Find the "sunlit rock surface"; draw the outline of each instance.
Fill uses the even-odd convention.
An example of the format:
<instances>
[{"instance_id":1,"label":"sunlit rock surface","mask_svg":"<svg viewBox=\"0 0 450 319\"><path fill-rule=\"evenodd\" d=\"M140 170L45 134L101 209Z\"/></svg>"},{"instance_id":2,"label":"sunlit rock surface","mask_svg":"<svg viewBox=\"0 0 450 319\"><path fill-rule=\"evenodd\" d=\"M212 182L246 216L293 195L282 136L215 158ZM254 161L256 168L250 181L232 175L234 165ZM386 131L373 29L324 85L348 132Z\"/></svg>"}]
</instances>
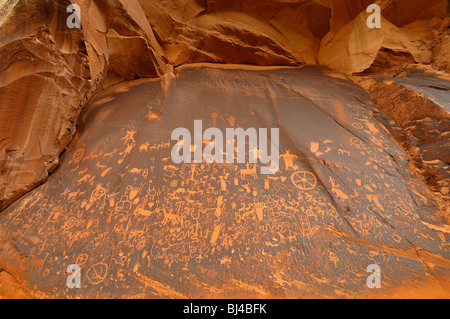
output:
<instances>
[{"instance_id":1,"label":"sunlit rock surface","mask_svg":"<svg viewBox=\"0 0 450 319\"><path fill-rule=\"evenodd\" d=\"M80 1L83 29L68 29L66 22L68 15L66 9L70 2L45 0L39 1L3 1L0 14L0 58L1 62L0 89L0 177L0 209L4 208L13 200L43 181L58 163L58 156L67 146L76 130L75 125L80 112L95 92L101 89L101 84L106 85L125 79L130 80L139 77L154 77L162 75L165 71L165 59L140 6L137 1L128 1L99 5L92 1Z\"/></svg>"},{"instance_id":2,"label":"sunlit rock surface","mask_svg":"<svg viewBox=\"0 0 450 319\"><path fill-rule=\"evenodd\" d=\"M447 221L450 220L450 106L450 78L429 70L412 69L406 71L405 77L388 77L384 76L360 77L354 77L354 81L371 93L381 111L391 116L394 120L381 120L387 129L407 151L416 171L421 175L431 189L437 196L440 206L446 217Z\"/></svg>"},{"instance_id":3,"label":"sunlit rock surface","mask_svg":"<svg viewBox=\"0 0 450 319\"><path fill-rule=\"evenodd\" d=\"M348 298L368 292L370 297L448 297L450 196L449 93L449 8L447 0L409 0L375 1L381 7L381 29L367 28L369 0L100 0L0 0L0 297L337 297ZM195 119L202 119L205 127L280 128L280 167L275 175L259 175L259 167L227 164L172 165L170 134L175 127L192 128ZM84 290L67 290L65 267L73 262L82 265ZM383 289L366 291L367 266L374 262L383 267ZM69 29L67 8L71 3L81 6L81 28Z\"/></svg>"},{"instance_id":4,"label":"sunlit rock surface","mask_svg":"<svg viewBox=\"0 0 450 319\"><path fill-rule=\"evenodd\" d=\"M99 94L88 106L80 121L80 129L67 152L62 156L60 165L47 182L6 209L0 217L5 236L0 252L1 265L19 280L24 280L39 291L53 297L336 297L349 298L354 292L387 297L414 297L414 287L424 286L423 296L449 296L449 236L446 224L424 183L408 170L407 156L371 114L378 112L366 92L337 74L318 67L260 69L236 67L186 66L158 80L139 80L114 86ZM278 172L272 175L260 175L259 165L231 164L174 164L171 159L171 131L178 127L186 127L193 131L194 120L202 120L204 128L253 127L280 128L280 163ZM369 264L379 264L383 270L383 293L365 289L366 269ZM81 265L83 276L82 289L69 290L66 286L66 267L73 263Z\"/></svg>"},{"instance_id":5,"label":"sunlit rock surface","mask_svg":"<svg viewBox=\"0 0 450 319\"><path fill-rule=\"evenodd\" d=\"M57 165L59 155L68 145L76 129L75 124L81 110L96 93L113 84L127 80L158 77L170 71L172 67L187 63L202 62L297 66L304 64L321 64L348 75L375 69L391 69L395 72L412 62L431 63L441 70L448 70L448 19L446 15L448 4L446 0L377 2L382 10L382 29L369 30L366 25L368 1L283 0L209 1L152 0L108 1L74 0L81 10L81 29L69 29L66 24L68 0L63 1L49 0L34 1L1 0L0 5L0 56L2 63L0 81L0 117L10 119L0 127L0 209L4 209L8 204L44 181Z\"/></svg>"}]
</instances>

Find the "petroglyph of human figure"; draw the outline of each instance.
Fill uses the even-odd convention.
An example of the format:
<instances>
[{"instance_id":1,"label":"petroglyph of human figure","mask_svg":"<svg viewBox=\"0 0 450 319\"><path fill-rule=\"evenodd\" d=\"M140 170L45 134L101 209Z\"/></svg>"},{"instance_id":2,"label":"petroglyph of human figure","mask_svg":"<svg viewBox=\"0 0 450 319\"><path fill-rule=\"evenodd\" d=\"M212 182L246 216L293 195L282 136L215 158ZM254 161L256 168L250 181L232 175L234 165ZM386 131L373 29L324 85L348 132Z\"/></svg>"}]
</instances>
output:
<instances>
[{"instance_id":1,"label":"petroglyph of human figure","mask_svg":"<svg viewBox=\"0 0 450 319\"><path fill-rule=\"evenodd\" d=\"M221 189L219 190L227 193L228 193L227 186L227 181L225 181L223 176L219 176L219 181Z\"/></svg>"},{"instance_id":2,"label":"petroglyph of human figure","mask_svg":"<svg viewBox=\"0 0 450 319\"><path fill-rule=\"evenodd\" d=\"M285 166L286 171L290 169L291 168L295 170L297 166L294 166L294 159L298 157L297 156L293 154L290 154L290 149L286 150L286 154L281 155L280 157L284 160Z\"/></svg>"},{"instance_id":3,"label":"petroglyph of human figure","mask_svg":"<svg viewBox=\"0 0 450 319\"><path fill-rule=\"evenodd\" d=\"M127 129L127 133L126 136L121 139L121 140L125 140L124 144L128 144L128 141L132 141L132 143L135 143L134 136L134 135L136 132L135 130L129 131Z\"/></svg>"}]
</instances>

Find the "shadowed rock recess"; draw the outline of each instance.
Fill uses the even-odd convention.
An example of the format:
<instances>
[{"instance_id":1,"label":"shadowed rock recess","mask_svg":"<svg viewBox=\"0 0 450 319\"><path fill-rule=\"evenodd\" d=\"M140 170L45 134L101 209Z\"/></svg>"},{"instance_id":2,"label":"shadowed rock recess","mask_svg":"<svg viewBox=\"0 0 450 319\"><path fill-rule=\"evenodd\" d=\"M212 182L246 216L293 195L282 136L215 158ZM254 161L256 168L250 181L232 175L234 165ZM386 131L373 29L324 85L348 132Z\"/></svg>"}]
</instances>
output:
<instances>
[{"instance_id":1,"label":"shadowed rock recess","mask_svg":"<svg viewBox=\"0 0 450 319\"><path fill-rule=\"evenodd\" d=\"M372 298L450 298L450 25L448 0L397 0L375 1L381 9L381 28L369 29L367 8L374 0L126 0L104 1L0 0L0 298L352 298L356 295ZM214 127L225 133L227 128L279 128L279 164L270 175L260 174L261 163L174 163L171 153L177 142L170 137L176 128L187 128L194 138L194 120L202 120L203 130ZM381 289L367 288L368 265L379 264L382 276ZM81 8L81 28L68 28L66 8L73 3ZM81 289L67 287L67 266L75 264L81 268ZM246 155L261 153L246 143ZM201 140L204 147L213 141ZM192 142L192 153L199 147Z\"/></svg>"}]
</instances>

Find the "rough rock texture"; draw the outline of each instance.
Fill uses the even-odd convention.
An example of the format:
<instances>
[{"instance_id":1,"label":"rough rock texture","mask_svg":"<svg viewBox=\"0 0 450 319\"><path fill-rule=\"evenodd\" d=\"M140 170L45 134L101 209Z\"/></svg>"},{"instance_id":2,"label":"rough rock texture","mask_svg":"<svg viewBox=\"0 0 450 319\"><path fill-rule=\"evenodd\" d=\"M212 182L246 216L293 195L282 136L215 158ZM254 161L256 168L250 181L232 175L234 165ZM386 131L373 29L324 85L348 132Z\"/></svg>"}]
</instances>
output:
<instances>
[{"instance_id":1,"label":"rough rock texture","mask_svg":"<svg viewBox=\"0 0 450 319\"><path fill-rule=\"evenodd\" d=\"M195 0L185 1L162 0L164 1L141 1L145 11L172 64L177 65L189 62L211 62L242 63L262 65L295 65L301 63L316 63L320 39L328 30L329 24L329 9L327 1L305 1L301 0L293 1L266 0L234 1L206 1L202 3Z\"/></svg>"},{"instance_id":2,"label":"rough rock texture","mask_svg":"<svg viewBox=\"0 0 450 319\"><path fill-rule=\"evenodd\" d=\"M368 292L375 297L449 297L450 162L449 91L450 85L449 6L446 0L403 0L375 1L382 8L381 29L366 28L368 0L79 0L0 0L0 297L208 297L218 296L263 297L353 297L354 292L365 293L365 266L378 262L386 271L386 290ZM272 178L255 174L252 166L171 166L167 145L173 127L191 127L194 119L203 119L208 126L279 127L282 153L280 171ZM82 262L84 292L69 291L65 286L65 265ZM73 2L81 7L81 29L68 29L66 7ZM338 72L319 67L299 67L305 64L318 64Z\"/></svg>"},{"instance_id":3,"label":"rough rock texture","mask_svg":"<svg viewBox=\"0 0 450 319\"><path fill-rule=\"evenodd\" d=\"M0 209L44 180L57 164L59 154L64 150L74 133L76 120L82 107L99 90L121 81L145 77L158 77L170 69L169 62L173 65L195 62L238 63L264 65L293 65L319 63L346 74L358 73L380 63L386 70L386 64L397 70L405 65L404 61L434 63L442 70L448 69L447 31L430 50L445 16L447 1L435 0L430 3L402 1L380 2L383 12L383 29L368 31L365 25L367 1L256 1L199 1L161 0L99 1L85 0L73 1L81 7L82 29L68 29L66 24L68 1L31 1L3 0L1 8L1 48L2 70L0 78L0 113L2 118L8 116L12 119L0 127ZM32 88L29 94L17 98L23 88ZM392 59L400 61L392 66ZM10 111L12 103L16 106Z\"/></svg>"},{"instance_id":4,"label":"rough rock texture","mask_svg":"<svg viewBox=\"0 0 450 319\"><path fill-rule=\"evenodd\" d=\"M443 29L435 41L432 49L433 57L433 64L436 68L449 74L450 74L450 57L449 59L450 51L450 19L447 19Z\"/></svg>"},{"instance_id":5,"label":"rough rock texture","mask_svg":"<svg viewBox=\"0 0 450 319\"><path fill-rule=\"evenodd\" d=\"M70 141L74 132L74 124L82 107L87 101L87 95L90 88L89 79L89 71L84 53L85 49L79 32L57 32L65 30L65 7L50 1L38 4L34 1L9 1L1 19L0 48L1 69L0 84L0 116L1 120L0 133L0 209L18 196L22 194L47 176L47 172L51 170L57 165L59 153Z\"/></svg>"},{"instance_id":6,"label":"rough rock texture","mask_svg":"<svg viewBox=\"0 0 450 319\"><path fill-rule=\"evenodd\" d=\"M382 121L392 134L406 149L416 169L424 178L429 186L443 200L441 207L450 221L450 114L450 79L437 74L411 69L404 77L358 78L354 81L371 93L381 111L391 116L395 121Z\"/></svg>"},{"instance_id":7,"label":"rough rock texture","mask_svg":"<svg viewBox=\"0 0 450 319\"><path fill-rule=\"evenodd\" d=\"M92 1L81 1L83 30L69 29L66 24L68 1L25 1L9 0L2 6L0 30L0 54L1 64L0 87L0 117L2 121L0 129L0 209L45 179L47 175L57 164L59 155L67 146L75 131L75 123L82 108L100 86L101 82L114 83L123 79L131 80L140 77L153 77L162 75L165 71L165 62L164 55L155 38L142 10L137 1L129 1L98 5ZM133 50L123 50L133 46Z\"/></svg>"},{"instance_id":8,"label":"rough rock texture","mask_svg":"<svg viewBox=\"0 0 450 319\"><path fill-rule=\"evenodd\" d=\"M426 63L431 62L431 54L430 50L421 44L417 45L414 41L415 39L387 20L383 18L381 20L382 28L368 30L366 25L367 17L367 13L363 12L330 38L330 34L323 38L319 54L319 63L320 63L345 74L349 75L362 72L371 67L381 50L389 50L398 53L406 53L410 54L415 62Z\"/></svg>"},{"instance_id":9,"label":"rough rock texture","mask_svg":"<svg viewBox=\"0 0 450 319\"><path fill-rule=\"evenodd\" d=\"M140 80L111 87L100 94L91 102L81 119L81 129L50 180L8 208L0 217L0 226L7 227L10 237L0 250L3 267L51 297L258 297L350 297L354 294L378 296L365 288L366 266L377 262L383 269L384 296L411 296L411 292L395 290L422 284L433 290L423 292L425 296L450 296L449 233L444 219L423 182L408 170L407 156L370 113L377 111L366 92L338 75L317 67L285 68L271 70L194 66L181 68L159 80ZM279 127L281 131L279 143L281 162L275 175L260 175L260 165L232 164L173 164L170 158L175 141L170 140L172 130L178 127L192 128L194 120L203 120L203 128L252 127ZM65 268L72 263L81 265L84 276L82 289L67 289Z\"/></svg>"},{"instance_id":10,"label":"rough rock texture","mask_svg":"<svg viewBox=\"0 0 450 319\"><path fill-rule=\"evenodd\" d=\"M410 2L396 1L380 1L383 14L381 18L381 29L367 29L367 20L369 15L366 11L367 4L361 5L361 2L353 2L357 10L344 13L340 11L346 6L332 5L332 21L329 33L322 38L319 54L319 63L348 75L362 72L368 69L380 59L390 60L400 54L411 56L412 62L427 63L432 62L432 43L436 38L437 34L447 25L448 21L445 16L447 1L421 2L413 2L413 11ZM449 51L445 51L445 39L442 43L443 49L436 48L436 51L441 50L436 56L447 56ZM358 12L357 16L353 16L354 12ZM408 15L402 16L405 11Z\"/></svg>"}]
</instances>

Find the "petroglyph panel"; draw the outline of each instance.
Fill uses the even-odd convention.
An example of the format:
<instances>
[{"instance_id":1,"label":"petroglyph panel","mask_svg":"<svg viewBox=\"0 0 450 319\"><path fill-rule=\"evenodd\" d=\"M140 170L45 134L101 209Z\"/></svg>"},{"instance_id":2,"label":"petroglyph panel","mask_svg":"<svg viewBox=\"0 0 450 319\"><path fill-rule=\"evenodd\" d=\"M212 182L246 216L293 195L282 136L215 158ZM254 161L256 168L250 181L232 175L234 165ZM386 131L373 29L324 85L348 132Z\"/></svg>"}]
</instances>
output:
<instances>
[{"instance_id":1,"label":"petroglyph panel","mask_svg":"<svg viewBox=\"0 0 450 319\"><path fill-rule=\"evenodd\" d=\"M0 215L0 223L23 255L22 265L31 283L52 297L231 297L251 297L348 296L351 292L365 290L366 267L374 262L383 268L385 285L395 286L408 279L428 281L427 272L448 281L450 233L428 226L445 224L429 193L418 190L424 185L408 170L406 156L385 130L372 116L374 106L364 91L347 81L330 76L329 71L316 67L264 70L241 70L194 66L183 67L159 80L139 80L110 87L94 99L83 114L79 132L49 181L19 200ZM193 132L194 120L202 120L204 128L215 127L225 132L226 128L280 128L280 164L274 174L260 174L261 164L209 163L174 164L170 154L177 141L170 140L174 128L185 127ZM82 268L82 289L66 288L66 266L76 263ZM426 268L418 250L424 250L435 256L435 269ZM4 244L0 248L0 265L6 249ZM203 140L202 147L212 142Z\"/></svg>"}]
</instances>

